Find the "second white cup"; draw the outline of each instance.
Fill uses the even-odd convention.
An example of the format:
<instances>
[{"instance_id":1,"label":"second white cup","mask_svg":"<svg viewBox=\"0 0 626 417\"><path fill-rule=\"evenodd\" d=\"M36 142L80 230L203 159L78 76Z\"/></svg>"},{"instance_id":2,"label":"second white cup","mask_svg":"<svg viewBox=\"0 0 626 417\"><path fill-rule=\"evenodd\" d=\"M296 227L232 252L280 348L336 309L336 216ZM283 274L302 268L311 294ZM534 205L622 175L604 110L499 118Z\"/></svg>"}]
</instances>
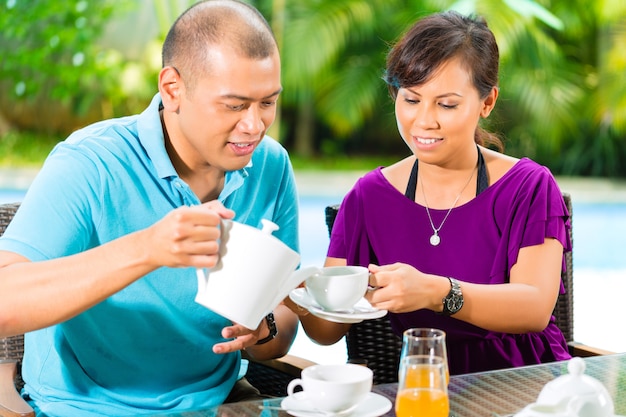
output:
<instances>
[{"instance_id":1,"label":"second white cup","mask_svg":"<svg viewBox=\"0 0 626 417\"><path fill-rule=\"evenodd\" d=\"M316 365L305 368L301 374L301 378L294 379L289 383L287 391L289 396L293 396L295 387L301 386L306 400L312 404L315 409L320 411L337 413L351 409L366 399L372 388L373 374L372 370L364 366L353 364L340 364L336 365Z\"/></svg>"}]
</instances>

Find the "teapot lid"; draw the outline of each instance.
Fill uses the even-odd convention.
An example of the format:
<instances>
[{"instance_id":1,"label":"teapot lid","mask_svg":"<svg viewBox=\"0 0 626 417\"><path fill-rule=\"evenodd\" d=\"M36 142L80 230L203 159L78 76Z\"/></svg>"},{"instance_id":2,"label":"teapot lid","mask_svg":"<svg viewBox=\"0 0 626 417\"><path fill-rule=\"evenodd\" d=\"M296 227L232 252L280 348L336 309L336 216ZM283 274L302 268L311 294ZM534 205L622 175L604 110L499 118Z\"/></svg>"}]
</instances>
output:
<instances>
[{"instance_id":1,"label":"teapot lid","mask_svg":"<svg viewBox=\"0 0 626 417\"><path fill-rule=\"evenodd\" d=\"M544 404L556 404L561 403L566 399L577 399L594 403L604 410L610 410L610 414L602 414L605 415L613 415L613 402L608 392L602 383L598 380L590 376L584 374L586 365L583 359L579 357L573 357L567 364L568 374L562 375L547 383L543 388L538 396L537 403Z\"/></svg>"}]
</instances>

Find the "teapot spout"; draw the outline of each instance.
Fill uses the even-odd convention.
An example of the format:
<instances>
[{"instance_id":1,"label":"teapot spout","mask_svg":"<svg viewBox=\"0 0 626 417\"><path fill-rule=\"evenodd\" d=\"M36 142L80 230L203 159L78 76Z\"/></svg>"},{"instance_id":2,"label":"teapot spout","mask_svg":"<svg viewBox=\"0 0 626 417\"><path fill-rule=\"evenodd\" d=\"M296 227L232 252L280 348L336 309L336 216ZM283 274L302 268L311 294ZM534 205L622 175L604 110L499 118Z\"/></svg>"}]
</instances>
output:
<instances>
[{"instance_id":1,"label":"teapot spout","mask_svg":"<svg viewBox=\"0 0 626 417\"><path fill-rule=\"evenodd\" d=\"M274 309L281 301L287 297L292 290L296 288L309 277L317 273L321 273L321 270L317 267L306 267L294 271L288 279L284 282L275 298L272 303L268 312Z\"/></svg>"}]
</instances>

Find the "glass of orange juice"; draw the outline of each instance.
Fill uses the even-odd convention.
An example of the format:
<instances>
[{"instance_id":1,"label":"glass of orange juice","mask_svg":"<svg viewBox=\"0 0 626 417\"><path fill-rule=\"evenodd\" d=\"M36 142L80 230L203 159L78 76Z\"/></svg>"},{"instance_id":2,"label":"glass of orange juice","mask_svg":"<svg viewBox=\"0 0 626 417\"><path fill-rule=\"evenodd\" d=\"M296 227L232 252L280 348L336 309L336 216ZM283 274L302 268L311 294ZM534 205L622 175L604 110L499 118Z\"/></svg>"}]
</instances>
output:
<instances>
[{"instance_id":1,"label":"glass of orange juice","mask_svg":"<svg viewBox=\"0 0 626 417\"><path fill-rule=\"evenodd\" d=\"M420 416L437 417L449 417L449 400L447 388L447 378L443 358L429 355L409 355L402 358L400 363L398 388L395 407L396 417L416 417Z\"/></svg>"},{"instance_id":2,"label":"glass of orange juice","mask_svg":"<svg viewBox=\"0 0 626 417\"><path fill-rule=\"evenodd\" d=\"M403 339L400 360L408 356L422 355L439 357L443 359L444 372L446 376L446 385L449 381L449 373L447 357L446 340L446 335L443 330L431 328L411 328L403 332Z\"/></svg>"}]
</instances>

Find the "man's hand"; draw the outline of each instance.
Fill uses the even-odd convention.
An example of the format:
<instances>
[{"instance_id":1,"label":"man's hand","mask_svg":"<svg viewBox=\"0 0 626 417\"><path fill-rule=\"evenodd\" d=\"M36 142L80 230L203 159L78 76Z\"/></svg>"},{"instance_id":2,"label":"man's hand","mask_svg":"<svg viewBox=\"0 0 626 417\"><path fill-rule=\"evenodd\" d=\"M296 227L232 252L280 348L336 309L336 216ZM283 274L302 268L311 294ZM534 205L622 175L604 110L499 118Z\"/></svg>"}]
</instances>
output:
<instances>
[{"instance_id":1,"label":"man's hand","mask_svg":"<svg viewBox=\"0 0 626 417\"><path fill-rule=\"evenodd\" d=\"M262 320L256 330L250 330L241 325L236 324L226 327L222 331L223 338L232 338L232 340L214 345L213 352L219 354L233 352L239 350L245 349L249 356L257 360L264 360L276 358L283 356L288 353L296 335L298 326L298 318L288 307L281 303L273 310L277 331L276 337L270 341L261 345L255 345L258 341L268 336L270 331L265 319Z\"/></svg>"},{"instance_id":2,"label":"man's hand","mask_svg":"<svg viewBox=\"0 0 626 417\"><path fill-rule=\"evenodd\" d=\"M211 202L196 206L183 206L173 210L152 226L145 230L144 248L149 252L145 254L155 266L210 268L217 264L218 258L220 231L219 227L222 219L229 219L234 217L234 211L225 208L219 201L211 201Z\"/></svg>"},{"instance_id":3,"label":"man's hand","mask_svg":"<svg viewBox=\"0 0 626 417\"><path fill-rule=\"evenodd\" d=\"M265 337L269 334L269 330L266 324L266 320L263 318L256 330L251 330L241 325L237 324L223 328L221 335L227 339L235 339L230 341L217 344L213 346L213 353L220 354L234 352L255 345L257 341Z\"/></svg>"}]
</instances>

